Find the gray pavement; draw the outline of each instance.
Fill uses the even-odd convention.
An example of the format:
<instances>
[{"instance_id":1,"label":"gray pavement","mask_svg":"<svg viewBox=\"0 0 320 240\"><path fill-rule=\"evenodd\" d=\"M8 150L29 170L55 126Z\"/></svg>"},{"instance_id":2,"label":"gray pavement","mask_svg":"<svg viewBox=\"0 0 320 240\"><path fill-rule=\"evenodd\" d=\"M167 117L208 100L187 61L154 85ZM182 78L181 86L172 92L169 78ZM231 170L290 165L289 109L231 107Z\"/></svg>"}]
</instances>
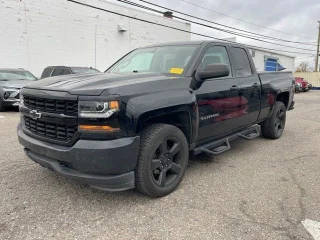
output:
<instances>
[{"instance_id":1,"label":"gray pavement","mask_svg":"<svg viewBox=\"0 0 320 240\"><path fill-rule=\"evenodd\" d=\"M251 141L239 140L232 143L232 150L213 158L203 155L192 157L184 179L179 188L168 196L158 199L151 199L133 191L114 193L105 193L63 178L50 171L39 166L27 158L17 140L16 129L19 119L19 113L13 110L0 114L0 239L145 239L260 239L293 239L312 239L301 223L305 218L320 222L320 91L296 94L296 107L294 111L288 112L286 130L280 140L270 140L259 138Z\"/></svg>"}]
</instances>

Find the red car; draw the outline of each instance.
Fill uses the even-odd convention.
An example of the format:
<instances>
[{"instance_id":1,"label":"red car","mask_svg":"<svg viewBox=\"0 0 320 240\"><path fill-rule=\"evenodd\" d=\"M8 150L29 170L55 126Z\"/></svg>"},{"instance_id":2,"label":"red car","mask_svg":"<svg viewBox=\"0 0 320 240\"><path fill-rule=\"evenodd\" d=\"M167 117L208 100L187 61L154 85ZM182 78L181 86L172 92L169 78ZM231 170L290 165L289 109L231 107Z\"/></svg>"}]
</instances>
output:
<instances>
[{"instance_id":1,"label":"red car","mask_svg":"<svg viewBox=\"0 0 320 240\"><path fill-rule=\"evenodd\" d=\"M304 78L299 77L295 77L295 80L296 92L305 91L303 92L309 91L312 87L312 85L307 82Z\"/></svg>"}]
</instances>

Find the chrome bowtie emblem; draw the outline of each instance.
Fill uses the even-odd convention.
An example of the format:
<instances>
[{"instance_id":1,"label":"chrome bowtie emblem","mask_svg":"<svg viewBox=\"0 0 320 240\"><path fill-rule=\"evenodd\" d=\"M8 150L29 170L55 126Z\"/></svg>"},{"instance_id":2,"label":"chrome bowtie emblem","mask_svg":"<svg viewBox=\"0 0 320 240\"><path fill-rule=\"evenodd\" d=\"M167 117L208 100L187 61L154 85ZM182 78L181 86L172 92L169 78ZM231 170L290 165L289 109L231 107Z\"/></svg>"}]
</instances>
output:
<instances>
[{"instance_id":1,"label":"chrome bowtie emblem","mask_svg":"<svg viewBox=\"0 0 320 240\"><path fill-rule=\"evenodd\" d=\"M29 113L29 115L32 119L37 120L35 119L40 119L41 117L41 113L37 112L37 110L31 110Z\"/></svg>"}]
</instances>

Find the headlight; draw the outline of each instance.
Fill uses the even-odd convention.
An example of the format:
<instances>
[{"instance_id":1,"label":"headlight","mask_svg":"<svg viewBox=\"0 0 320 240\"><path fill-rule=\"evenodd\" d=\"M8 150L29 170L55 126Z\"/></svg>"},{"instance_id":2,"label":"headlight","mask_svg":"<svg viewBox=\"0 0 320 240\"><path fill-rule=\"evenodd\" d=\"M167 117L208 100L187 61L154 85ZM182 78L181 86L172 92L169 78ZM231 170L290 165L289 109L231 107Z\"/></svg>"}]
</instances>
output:
<instances>
[{"instance_id":1,"label":"headlight","mask_svg":"<svg viewBox=\"0 0 320 240\"><path fill-rule=\"evenodd\" d=\"M110 101L106 102L94 101L79 101L79 117L84 118L108 118L114 114L115 113L119 111L119 101Z\"/></svg>"},{"instance_id":2,"label":"headlight","mask_svg":"<svg viewBox=\"0 0 320 240\"><path fill-rule=\"evenodd\" d=\"M19 92L19 89L11 88L3 88L4 95L3 93L3 95L4 99L8 99L11 95L12 93L14 98Z\"/></svg>"}]
</instances>

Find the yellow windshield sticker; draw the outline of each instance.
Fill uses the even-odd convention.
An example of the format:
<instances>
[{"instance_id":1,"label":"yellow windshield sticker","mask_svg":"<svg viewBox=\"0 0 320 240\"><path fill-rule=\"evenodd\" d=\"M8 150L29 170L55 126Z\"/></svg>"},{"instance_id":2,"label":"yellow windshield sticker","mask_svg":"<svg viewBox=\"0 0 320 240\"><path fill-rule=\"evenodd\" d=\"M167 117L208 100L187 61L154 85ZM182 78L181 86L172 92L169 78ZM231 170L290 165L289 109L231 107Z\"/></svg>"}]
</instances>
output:
<instances>
[{"instance_id":1,"label":"yellow windshield sticker","mask_svg":"<svg viewBox=\"0 0 320 240\"><path fill-rule=\"evenodd\" d=\"M175 74L182 74L184 70L183 68L171 68L170 71L170 73Z\"/></svg>"}]
</instances>

